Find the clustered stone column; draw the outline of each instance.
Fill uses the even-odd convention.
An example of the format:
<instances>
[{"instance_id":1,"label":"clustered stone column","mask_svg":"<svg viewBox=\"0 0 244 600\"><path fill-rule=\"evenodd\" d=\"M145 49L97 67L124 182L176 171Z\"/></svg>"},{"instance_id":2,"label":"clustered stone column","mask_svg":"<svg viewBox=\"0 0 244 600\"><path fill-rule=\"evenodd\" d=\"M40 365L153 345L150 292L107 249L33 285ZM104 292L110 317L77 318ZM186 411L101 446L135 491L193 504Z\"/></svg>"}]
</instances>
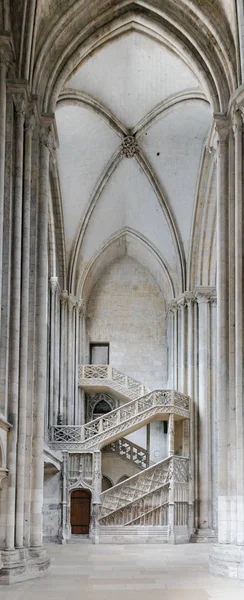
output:
<instances>
[{"instance_id":1,"label":"clustered stone column","mask_svg":"<svg viewBox=\"0 0 244 600\"><path fill-rule=\"evenodd\" d=\"M85 414L84 391L78 386L78 366L84 362L85 343L86 345L85 332L85 305L83 300L79 300L73 295L64 290L60 295L60 365L59 388L59 402L58 407L52 422L49 423L50 425L63 424L77 425L85 423Z\"/></svg>"},{"instance_id":2,"label":"clustered stone column","mask_svg":"<svg viewBox=\"0 0 244 600\"><path fill-rule=\"evenodd\" d=\"M213 496L213 479L212 474L216 467L216 447L212 442L212 437L215 401L215 391L213 373L213 367L215 363L211 329L213 301L216 297L215 288L207 286L199 286L192 292L186 292L177 299L173 300L170 307L172 317L171 324L171 339L174 345L174 349L172 355L174 363L171 367L173 374L173 386L181 392L189 395L191 399L190 431L187 430L187 423L183 427L184 438L183 442L185 455L191 455L190 469L189 500L191 515L191 532L194 536L194 541L211 540L216 536L214 514L217 496Z\"/></svg>"},{"instance_id":3,"label":"clustered stone column","mask_svg":"<svg viewBox=\"0 0 244 600\"><path fill-rule=\"evenodd\" d=\"M52 118L40 116L35 102L30 96L26 85L16 81L6 82L7 63L1 52L0 63L0 170L1 174L0 191L0 256L1 270L4 257L4 270L0 275L0 281L8 284L1 288L4 326L1 330L1 368L8 366L10 376L4 385L1 410L10 423L7 448L7 461L8 474L4 491L6 507L4 522L1 522L1 530L6 530L6 535L0 539L5 548L1 553L0 582L7 583L18 580L31 570L33 574L48 568L50 562L42 545L43 470L44 413L47 394L47 305L48 283L48 212L49 190L49 157L54 148L55 133ZM6 144L8 149L7 169L4 157ZM6 113L6 93L8 100ZM6 179L8 186L3 186Z\"/></svg>"},{"instance_id":4,"label":"clustered stone column","mask_svg":"<svg viewBox=\"0 0 244 600\"><path fill-rule=\"evenodd\" d=\"M244 358L243 331L243 125L244 103L241 91L233 103L227 116L216 115L217 167L217 331L217 377L218 459L218 541L211 556L210 567L212 573L244 578L244 457L243 362Z\"/></svg>"}]
</instances>

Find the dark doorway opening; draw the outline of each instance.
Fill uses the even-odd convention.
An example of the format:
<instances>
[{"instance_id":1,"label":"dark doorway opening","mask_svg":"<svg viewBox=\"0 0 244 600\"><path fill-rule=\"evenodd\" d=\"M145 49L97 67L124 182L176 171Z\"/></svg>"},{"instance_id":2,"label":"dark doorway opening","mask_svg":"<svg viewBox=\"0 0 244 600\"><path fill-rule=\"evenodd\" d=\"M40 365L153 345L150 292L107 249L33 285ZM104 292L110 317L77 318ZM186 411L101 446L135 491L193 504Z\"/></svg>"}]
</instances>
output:
<instances>
[{"instance_id":1,"label":"dark doorway opening","mask_svg":"<svg viewBox=\"0 0 244 600\"><path fill-rule=\"evenodd\" d=\"M72 491L71 496L71 534L89 534L90 518L91 494L89 490L78 489Z\"/></svg>"}]
</instances>

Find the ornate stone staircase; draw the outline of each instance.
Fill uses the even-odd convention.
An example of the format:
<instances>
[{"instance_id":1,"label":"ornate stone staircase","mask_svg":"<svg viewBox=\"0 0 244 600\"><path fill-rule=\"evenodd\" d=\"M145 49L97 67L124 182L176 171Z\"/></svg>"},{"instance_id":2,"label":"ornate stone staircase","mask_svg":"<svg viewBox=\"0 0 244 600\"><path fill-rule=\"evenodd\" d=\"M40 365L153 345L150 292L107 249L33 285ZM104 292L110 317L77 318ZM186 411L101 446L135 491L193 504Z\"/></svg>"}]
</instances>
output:
<instances>
[{"instance_id":1,"label":"ornate stone staircase","mask_svg":"<svg viewBox=\"0 0 244 600\"><path fill-rule=\"evenodd\" d=\"M156 390L146 393L143 386L131 378L108 366L89 366L79 367L79 372L85 376L78 381L86 388L90 387L100 389L103 385L110 390L115 390L128 399L133 395L134 399L124 404L116 409L81 426L65 425L54 426L49 429L49 443L54 450L61 450L83 452L99 450L103 447L131 433L155 419L162 420L165 415L174 414L177 419L189 419L189 397L174 390ZM138 395L143 390L144 395Z\"/></svg>"},{"instance_id":2,"label":"ornate stone staircase","mask_svg":"<svg viewBox=\"0 0 244 600\"><path fill-rule=\"evenodd\" d=\"M132 537L135 541L141 533L150 537L156 533L159 541L173 542L177 539L177 535L181 537L181 541L188 541L189 537L188 525L189 517L189 501L188 492L189 470L189 458L172 456L152 466L101 494L100 535L100 541L115 542L128 540L128 536Z\"/></svg>"},{"instance_id":3,"label":"ornate stone staircase","mask_svg":"<svg viewBox=\"0 0 244 600\"><path fill-rule=\"evenodd\" d=\"M79 366L79 384L86 390L100 391L105 388L127 401L116 409L83 425L62 425L50 427L49 443L54 450L61 450L69 455L72 465L72 478L68 468L67 474L72 489L86 481L88 486L92 491L94 511L93 522L93 540L112 543L131 541L161 541L172 542L189 540L189 483L189 435L190 401L189 397L174 390L155 390L150 392L134 379L109 366ZM160 462L148 467L148 457L146 451L138 446L135 452L132 443L123 438L151 421L169 419L168 436L168 458ZM123 456L128 460L137 460L142 471L101 494L101 451L104 447ZM174 456L174 423L178 420L188 424L181 429L187 440L186 445L183 439L183 456ZM84 472L84 460L90 460L92 455L92 472L88 474Z\"/></svg>"}]
</instances>

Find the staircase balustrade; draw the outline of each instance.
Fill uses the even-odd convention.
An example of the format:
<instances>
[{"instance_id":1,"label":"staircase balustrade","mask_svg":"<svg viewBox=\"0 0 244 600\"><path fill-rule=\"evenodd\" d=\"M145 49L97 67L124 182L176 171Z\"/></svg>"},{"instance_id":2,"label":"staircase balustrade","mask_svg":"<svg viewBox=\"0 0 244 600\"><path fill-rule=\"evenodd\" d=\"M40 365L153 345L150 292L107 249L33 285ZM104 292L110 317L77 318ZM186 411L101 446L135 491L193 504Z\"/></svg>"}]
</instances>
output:
<instances>
[{"instance_id":1,"label":"staircase balustrade","mask_svg":"<svg viewBox=\"0 0 244 600\"><path fill-rule=\"evenodd\" d=\"M101 500L102 504L101 508L100 525L118 526L141 525L146 526L159 525L163 526L168 524L169 490L174 490L173 497L175 506L174 519L175 525L187 525L188 521L188 489L189 467L189 459L172 456L149 468L106 491L101 494Z\"/></svg>"},{"instance_id":2,"label":"staircase balustrade","mask_svg":"<svg viewBox=\"0 0 244 600\"><path fill-rule=\"evenodd\" d=\"M99 449L103 446L106 441L113 441L124 433L129 433L145 424L151 420L157 415L163 415L173 413L184 418L189 418L189 397L173 390L156 390L141 397L131 401L116 409L82 426L54 426L50 428L50 443L54 449L83 451Z\"/></svg>"},{"instance_id":3,"label":"staircase balustrade","mask_svg":"<svg viewBox=\"0 0 244 600\"><path fill-rule=\"evenodd\" d=\"M123 395L130 399L134 399L144 395L149 391L147 387L142 384L138 381L115 368L109 365L80 365L78 369L78 383L80 387L95 386L105 386L116 390Z\"/></svg>"},{"instance_id":4,"label":"staircase balustrade","mask_svg":"<svg viewBox=\"0 0 244 600\"><path fill-rule=\"evenodd\" d=\"M186 483L188 480L189 460L185 458L172 456L167 458L135 475L125 481L118 484L107 490L101 494L101 500L102 504L101 511L101 518L102 518L115 511L122 508L131 502L133 502L145 495L160 488L174 478L174 481Z\"/></svg>"},{"instance_id":5,"label":"staircase balustrade","mask_svg":"<svg viewBox=\"0 0 244 600\"><path fill-rule=\"evenodd\" d=\"M144 469L149 466L149 453L143 448L130 441L124 438L115 441L103 448L103 453L115 453L124 459L125 459L136 464L139 468Z\"/></svg>"}]
</instances>

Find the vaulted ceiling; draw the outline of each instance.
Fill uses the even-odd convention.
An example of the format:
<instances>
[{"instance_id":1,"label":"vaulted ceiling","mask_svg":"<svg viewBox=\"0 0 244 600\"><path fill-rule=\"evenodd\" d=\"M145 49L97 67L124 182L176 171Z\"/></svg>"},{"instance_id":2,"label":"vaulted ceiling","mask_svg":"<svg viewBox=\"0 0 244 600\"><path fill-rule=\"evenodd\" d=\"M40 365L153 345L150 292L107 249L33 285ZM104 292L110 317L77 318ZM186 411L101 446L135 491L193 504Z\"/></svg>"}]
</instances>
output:
<instances>
[{"instance_id":1,"label":"vaulted ceiling","mask_svg":"<svg viewBox=\"0 0 244 600\"><path fill-rule=\"evenodd\" d=\"M64 245L68 287L73 293L82 295L84 289L89 290L106 266L124 252L147 265L160 287L170 290L170 296L178 295L189 287L191 272L202 271L199 282L213 284L214 270L200 266L199 247L203 253L208 238L209 255L214 255L215 198L216 192L214 160L209 153L213 113L227 111L229 99L240 82L241 70L238 49L238 24L235 0L129 0L22 0L12 0L9 14L16 45L15 49L19 75L30 81L32 91L38 99L41 112L55 113L59 142L57 153L57 175L63 218ZM7 0L2 18L7 23ZM202 231L205 226L208 230L207 236Z\"/></svg>"},{"instance_id":2,"label":"vaulted ceiling","mask_svg":"<svg viewBox=\"0 0 244 600\"><path fill-rule=\"evenodd\" d=\"M77 264L76 279L80 277L85 267L96 253L115 235L126 230L134 230L156 248L171 279L174 290L178 292L185 286L185 271L191 235L191 231L198 177L204 146L212 120L211 109L198 76L178 55L164 45L137 31L132 30L102 46L100 50L83 62L66 82L58 102L56 115L59 138L58 160L63 204L65 234L68 262L73 261L75 251ZM133 136L131 143L136 143L134 156L127 157L121 146L126 136Z\"/></svg>"}]
</instances>

